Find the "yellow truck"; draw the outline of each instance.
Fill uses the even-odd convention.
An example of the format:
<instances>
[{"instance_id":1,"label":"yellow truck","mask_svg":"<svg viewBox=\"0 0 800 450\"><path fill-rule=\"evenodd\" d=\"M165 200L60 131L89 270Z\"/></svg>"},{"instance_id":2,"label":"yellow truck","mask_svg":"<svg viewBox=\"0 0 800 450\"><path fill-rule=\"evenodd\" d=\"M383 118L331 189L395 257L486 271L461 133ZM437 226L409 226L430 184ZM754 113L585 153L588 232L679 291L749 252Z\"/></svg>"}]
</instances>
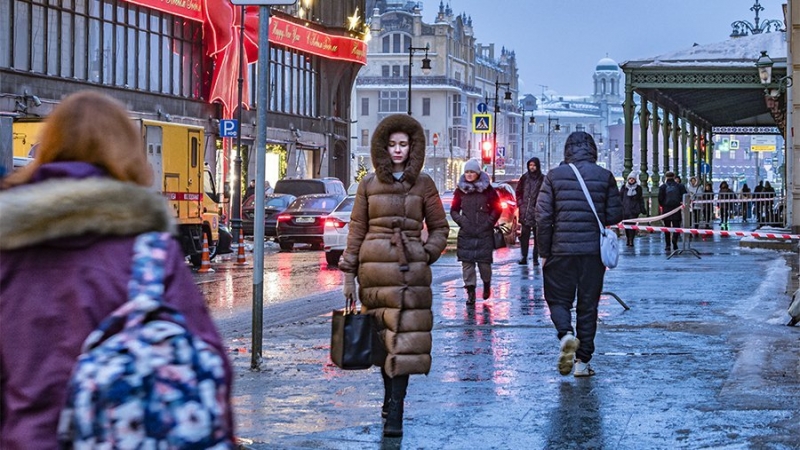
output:
<instances>
[{"instance_id":1,"label":"yellow truck","mask_svg":"<svg viewBox=\"0 0 800 450\"><path fill-rule=\"evenodd\" d=\"M145 146L144 150L154 173L154 183L152 187L166 197L178 224L180 242L185 254L195 266L200 266L203 247L203 235L208 241L210 258L230 250L230 241L223 236L223 245L220 249L220 215L219 196L213 182L213 176L204 163L204 127L143 119L133 119L141 131ZM43 121L20 121L13 122L13 155L20 157L32 157Z\"/></svg>"}]
</instances>

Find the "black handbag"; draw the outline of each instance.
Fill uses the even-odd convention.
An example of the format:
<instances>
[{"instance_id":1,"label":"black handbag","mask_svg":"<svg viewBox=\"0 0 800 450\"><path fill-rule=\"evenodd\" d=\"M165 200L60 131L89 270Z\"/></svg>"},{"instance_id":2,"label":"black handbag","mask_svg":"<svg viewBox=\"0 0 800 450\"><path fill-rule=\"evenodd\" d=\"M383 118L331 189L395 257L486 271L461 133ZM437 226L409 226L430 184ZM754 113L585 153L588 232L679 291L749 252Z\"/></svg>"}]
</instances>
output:
<instances>
[{"instance_id":1,"label":"black handbag","mask_svg":"<svg viewBox=\"0 0 800 450\"><path fill-rule=\"evenodd\" d=\"M355 307L355 302L354 298L348 298L344 309L334 310L332 318L332 329L330 351L330 357L333 363L338 367L345 370L361 370L370 368L375 363L380 363L381 357L384 353L383 347L379 340L376 326L372 314L360 314Z\"/></svg>"},{"instance_id":2,"label":"black handbag","mask_svg":"<svg viewBox=\"0 0 800 450\"><path fill-rule=\"evenodd\" d=\"M506 247L505 236L503 230L500 226L495 226L493 230L493 243L494 249L498 249Z\"/></svg>"}]
</instances>

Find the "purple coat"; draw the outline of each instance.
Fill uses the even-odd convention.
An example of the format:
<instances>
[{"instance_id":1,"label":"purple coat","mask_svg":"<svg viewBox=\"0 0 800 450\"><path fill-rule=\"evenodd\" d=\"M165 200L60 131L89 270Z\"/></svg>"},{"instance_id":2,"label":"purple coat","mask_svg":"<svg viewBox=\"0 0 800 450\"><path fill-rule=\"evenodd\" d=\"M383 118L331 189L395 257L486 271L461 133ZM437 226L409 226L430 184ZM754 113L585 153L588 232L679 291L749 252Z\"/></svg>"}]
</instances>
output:
<instances>
[{"instance_id":1,"label":"purple coat","mask_svg":"<svg viewBox=\"0 0 800 450\"><path fill-rule=\"evenodd\" d=\"M80 175L87 167L81 163L59 163L62 167L42 166L38 178L42 181L0 192L0 215L3 219L0 229L0 325L3 337L0 343L2 409L0 413L0 449L57 449L56 427L60 410L64 404L66 383L84 340L108 314L126 301L135 235L146 231L167 231L173 227L165 201L147 189L97 176ZM195 285L178 243L171 241L165 271L165 302L184 314L188 328L225 354L222 343L201 294ZM226 370L230 393L231 370L228 363Z\"/></svg>"}]
</instances>

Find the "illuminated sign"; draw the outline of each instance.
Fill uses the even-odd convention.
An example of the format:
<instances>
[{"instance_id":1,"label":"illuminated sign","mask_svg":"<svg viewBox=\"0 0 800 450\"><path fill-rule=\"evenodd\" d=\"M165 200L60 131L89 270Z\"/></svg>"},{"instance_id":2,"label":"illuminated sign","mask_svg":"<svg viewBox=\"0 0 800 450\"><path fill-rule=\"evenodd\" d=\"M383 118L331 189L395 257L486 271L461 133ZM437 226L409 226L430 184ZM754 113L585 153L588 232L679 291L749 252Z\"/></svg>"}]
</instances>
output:
<instances>
[{"instance_id":1,"label":"illuminated sign","mask_svg":"<svg viewBox=\"0 0 800 450\"><path fill-rule=\"evenodd\" d=\"M200 22L204 22L203 11L203 4L202 0L126 0L131 3L147 7L160 11Z\"/></svg>"},{"instance_id":2,"label":"illuminated sign","mask_svg":"<svg viewBox=\"0 0 800 450\"><path fill-rule=\"evenodd\" d=\"M270 17L269 41L273 43L282 45L330 59L342 60L366 64L366 43L359 39L327 34L275 17Z\"/></svg>"}]
</instances>

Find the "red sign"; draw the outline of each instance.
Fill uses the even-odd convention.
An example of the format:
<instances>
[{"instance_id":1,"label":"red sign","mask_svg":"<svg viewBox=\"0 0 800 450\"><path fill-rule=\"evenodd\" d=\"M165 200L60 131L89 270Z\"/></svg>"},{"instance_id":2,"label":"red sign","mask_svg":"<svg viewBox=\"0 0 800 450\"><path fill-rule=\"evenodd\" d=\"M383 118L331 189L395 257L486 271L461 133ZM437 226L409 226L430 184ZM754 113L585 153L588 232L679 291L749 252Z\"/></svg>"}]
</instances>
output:
<instances>
[{"instance_id":1,"label":"red sign","mask_svg":"<svg viewBox=\"0 0 800 450\"><path fill-rule=\"evenodd\" d=\"M358 39L323 33L288 21L277 17L270 17L269 41L271 42L314 54L328 59L345 60L366 65L366 43Z\"/></svg>"},{"instance_id":2,"label":"red sign","mask_svg":"<svg viewBox=\"0 0 800 450\"><path fill-rule=\"evenodd\" d=\"M172 14L192 20L203 22L203 0L127 0L128 2L158 10L164 12Z\"/></svg>"},{"instance_id":3,"label":"red sign","mask_svg":"<svg viewBox=\"0 0 800 450\"><path fill-rule=\"evenodd\" d=\"M434 146L438 145L439 139L438 133L434 133L433 136L432 141Z\"/></svg>"}]
</instances>

